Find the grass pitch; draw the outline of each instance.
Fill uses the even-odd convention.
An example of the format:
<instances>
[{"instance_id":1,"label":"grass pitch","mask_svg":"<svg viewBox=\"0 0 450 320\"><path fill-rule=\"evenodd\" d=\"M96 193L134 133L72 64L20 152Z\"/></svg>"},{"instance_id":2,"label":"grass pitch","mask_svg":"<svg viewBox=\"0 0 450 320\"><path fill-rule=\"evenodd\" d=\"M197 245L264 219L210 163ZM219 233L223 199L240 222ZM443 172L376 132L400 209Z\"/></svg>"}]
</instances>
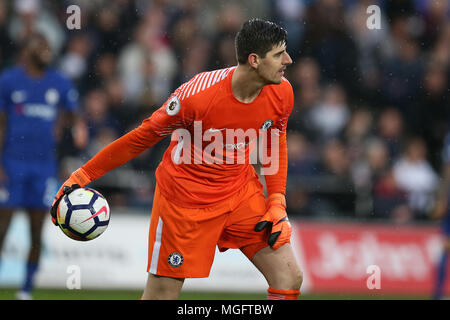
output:
<instances>
[{"instance_id":1,"label":"grass pitch","mask_svg":"<svg viewBox=\"0 0 450 320\"><path fill-rule=\"evenodd\" d=\"M38 300L138 300L142 294L142 290L98 290L84 289L78 290L56 289L36 289L33 293L33 299ZM182 291L179 298L181 300L266 300L266 293L248 293L226 292L204 292ZM422 296L391 296L380 294L365 295L345 294L302 294L299 300L428 300L430 297ZM0 288L0 300L14 300L17 289L11 288Z\"/></svg>"}]
</instances>

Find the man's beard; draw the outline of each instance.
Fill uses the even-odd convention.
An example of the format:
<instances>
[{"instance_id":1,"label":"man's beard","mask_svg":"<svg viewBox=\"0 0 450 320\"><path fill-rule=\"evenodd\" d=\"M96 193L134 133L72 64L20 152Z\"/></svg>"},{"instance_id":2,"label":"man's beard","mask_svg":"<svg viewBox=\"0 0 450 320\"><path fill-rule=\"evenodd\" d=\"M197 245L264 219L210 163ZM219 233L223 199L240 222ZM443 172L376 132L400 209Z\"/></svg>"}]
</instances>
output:
<instances>
[{"instance_id":1,"label":"man's beard","mask_svg":"<svg viewBox=\"0 0 450 320\"><path fill-rule=\"evenodd\" d=\"M34 66L38 69L42 71L44 71L50 64L50 62L40 58L38 55L31 55L31 61Z\"/></svg>"}]
</instances>

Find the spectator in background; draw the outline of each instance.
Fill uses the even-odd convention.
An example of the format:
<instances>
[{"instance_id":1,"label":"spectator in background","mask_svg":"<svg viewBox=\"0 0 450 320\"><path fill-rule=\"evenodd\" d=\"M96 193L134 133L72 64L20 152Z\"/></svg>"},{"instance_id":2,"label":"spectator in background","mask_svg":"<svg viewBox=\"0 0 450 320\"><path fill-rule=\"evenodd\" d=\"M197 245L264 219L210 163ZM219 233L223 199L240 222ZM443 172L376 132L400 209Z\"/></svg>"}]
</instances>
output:
<instances>
[{"instance_id":1,"label":"spectator in background","mask_svg":"<svg viewBox=\"0 0 450 320\"><path fill-rule=\"evenodd\" d=\"M377 181L381 177L388 171L390 167L389 160L389 153L388 149L386 145L383 141L378 138L373 138L367 142L366 152L367 166L368 166L372 181Z\"/></svg>"},{"instance_id":2,"label":"spectator in background","mask_svg":"<svg viewBox=\"0 0 450 320\"><path fill-rule=\"evenodd\" d=\"M95 61L91 72L89 78L85 82L85 90L88 91L96 88L105 86L107 82L115 77L118 73L117 68L117 57L113 54L109 52L105 52L103 53L97 54L94 60Z\"/></svg>"},{"instance_id":3,"label":"spectator in background","mask_svg":"<svg viewBox=\"0 0 450 320\"><path fill-rule=\"evenodd\" d=\"M298 175L307 176L314 175L319 161L317 153L312 144L306 139L304 135L298 132L294 131L290 131L287 136L288 152L288 164L289 172L293 175Z\"/></svg>"},{"instance_id":4,"label":"spectator in background","mask_svg":"<svg viewBox=\"0 0 450 320\"><path fill-rule=\"evenodd\" d=\"M407 142L405 150L399 159L393 164L393 173L396 184L407 193L408 201L409 206L414 217L413 218L424 219L431 209L433 205L433 197L438 185L439 178L427 160L426 157L427 150L424 141L420 138L412 138Z\"/></svg>"},{"instance_id":5,"label":"spectator in background","mask_svg":"<svg viewBox=\"0 0 450 320\"><path fill-rule=\"evenodd\" d=\"M445 71L450 71L450 21L448 21L443 27L440 35L434 46L429 54L428 60L432 63L440 64Z\"/></svg>"},{"instance_id":6,"label":"spectator in background","mask_svg":"<svg viewBox=\"0 0 450 320\"><path fill-rule=\"evenodd\" d=\"M376 105L382 103L382 99L377 91L382 85L383 59L388 56L393 49L390 40L389 25L386 19L385 15L381 14L380 18L381 22L381 29L371 29L367 28L367 8L371 5L380 5L380 1L364 0L355 2L355 3L347 12L345 21L347 24L349 32L354 40L358 50L358 56L357 65L360 70L361 78L361 97L366 101Z\"/></svg>"},{"instance_id":7,"label":"spectator in background","mask_svg":"<svg viewBox=\"0 0 450 320\"><path fill-rule=\"evenodd\" d=\"M408 205L406 192L400 189L397 184L391 166L387 171L382 173L378 180L374 180L373 189L373 210L374 218L380 218L384 220L389 220L397 224L401 224L406 222L410 222L414 217Z\"/></svg>"},{"instance_id":8,"label":"spectator in background","mask_svg":"<svg viewBox=\"0 0 450 320\"><path fill-rule=\"evenodd\" d=\"M91 53L92 47L89 37L86 33L77 33L70 38L67 43L67 48L65 52L61 57L59 61L59 64L61 71L79 86L82 85L87 73L89 73L88 67L89 59ZM85 93L81 89L80 92Z\"/></svg>"},{"instance_id":9,"label":"spectator in background","mask_svg":"<svg viewBox=\"0 0 450 320\"><path fill-rule=\"evenodd\" d=\"M174 80L174 83L178 86L185 82L199 73L203 70L207 69L209 58L209 50L211 46L209 41L199 36L197 36L191 40L190 49L186 52L184 57L181 62L181 66L180 70Z\"/></svg>"},{"instance_id":10,"label":"spectator in background","mask_svg":"<svg viewBox=\"0 0 450 320\"><path fill-rule=\"evenodd\" d=\"M343 88L336 84L331 84L324 88L321 100L315 107L311 109L308 119L311 123L311 125L317 134L316 139L317 142L322 143L339 136L347 124L350 117L350 111L347 102L346 94Z\"/></svg>"},{"instance_id":11,"label":"spectator in background","mask_svg":"<svg viewBox=\"0 0 450 320\"><path fill-rule=\"evenodd\" d=\"M129 131L131 126L139 124L140 119L144 117L144 114L148 114L149 110L139 110L139 114L132 114L129 109L133 109L129 104L125 102L125 89L123 84L121 80L118 76L112 76L106 83L103 87L105 92L108 99L109 108L109 112L113 120L114 124L119 136L123 135L124 133Z\"/></svg>"},{"instance_id":12,"label":"spectator in background","mask_svg":"<svg viewBox=\"0 0 450 320\"><path fill-rule=\"evenodd\" d=\"M118 70L121 80L125 87L125 100L133 104L136 104L142 91L144 90L145 75L143 71L146 69L148 63L147 38L147 31L144 24L140 23L133 32L133 40L126 45L122 49L118 57Z\"/></svg>"},{"instance_id":13,"label":"spectator in background","mask_svg":"<svg viewBox=\"0 0 450 320\"><path fill-rule=\"evenodd\" d=\"M349 157L352 164L350 168L350 172L355 188L355 195L356 199L355 208L355 214L360 217L363 216L367 217L372 212L372 174L367 152L366 148L370 145L370 142L374 139L373 126L373 117L369 108L362 107L354 110L350 119L342 135L343 140L347 145Z\"/></svg>"},{"instance_id":14,"label":"spectator in background","mask_svg":"<svg viewBox=\"0 0 450 320\"><path fill-rule=\"evenodd\" d=\"M87 121L90 142L88 148L88 158L95 154L104 146L104 142L110 140L107 138L113 138L110 142L116 139L118 136L119 129L117 127L118 120L113 117L109 108L109 101L105 91L101 89L94 89L87 93L84 100L83 107Z\"/></svg>"},{"instance_id":15,"label":"spectator in background","mask_svg":"<svg viewBox=\"0 0 450 320\"><path fill-rule=\"evenodd\" d=\"M429 160L435 170L439 170L441 162L440 151L442 148L444 139L446 134L449 129L450 113L450 94L448 84L448 77L444 65L438 63L430 62L427 67L423 80L423 85L417 100L409 108L415 108L416 114L414 118L414 132L419 135L424 139L429 151Z\"/></svg>"},{"instance_id":16,"label":"spectator in background","mask_svg":"<svg viewBox=\"0 0 450 320\"><path fill-rule=\"evenodd\" d=\"M200 35L200 27L197 22L196 18L194 14L184 14L176 21L175 21L171 31L170 37L171 45L177 59L178 60L183 60L183 59L187 53L192 47L191 45L196 36Z\"/></svg>"},{"instance_id":17,"label":"spectator in background","mask_svg":"<svg viewBox=\"0 0 450 320\"><path fill-rule=\"evenodd\" d=\"M308 57L304 57L297 62L293 67L293 70L290 77L292 86L293 84L295 98L294 101L295 106L291 115L289 123L289 129L298 130L305 134L308 139L312 140L315 135L314 129L308 119L308 115L319 102L321 96L320 71L317 62L312 58Z\"/></svg>"},{"instance_id":18,"label":"spectator in background","mask_svg":"<svg viewBox=\"0 0 450 320\"><path fill-rule=\"evenodd\" d=\"M221 8L218 19L217 28L210 52L210 63L209 69L211 70L234 66L236 63L236 59L234 51L235 44L234 41L234 35L239 31L240 27L244 21L244 15L242 9L238 3L228 2Z\"/></svg>"},{"instance_id":19,"label":"spectator in background","mask_svg":"<svg viewBox=\"0 0 450 320\"><path fill-rule=\"evenodd\" d=\"M400 217L394 215L403 212L409 217L409 209L407 205L406 195L403 191L399 189L394 179L391 168L389 154L389 149L384 141L376 137L368 141L365 152L366 152L365 171L366 175L358 180L357 188L369 186L371 195L370 213L374 219L393 219L394 222L399 222Z\"/></svg>"},{"instance_id":20,"label":"spectator in background","mask_svg":"<svg viewBox=\"0 0 450 320\"><path fill-rule=\"evenodd\" d=\"M450 10L450 6L448 1L424 1L423 15L424 31L421 40L425 49L430 49L436 42L440 35L441 30L443 30L448 22Z\"/></svg>"},{"instance_id":21,"label":"spectator in background","mask_svg":"<svg viewBox=\"0 0 450 320\"><path fill-rule=\"evenodd\" d=\"M318 156L314 147L301 133L294 131L290 131L287 135L288 165L288 170L289 174L287 178L287 206L289 209L289 213L300 216L311 216L314 212L311 208L311 190L308 186L308 179L315 176L317 173L319 162Z\"/></svg>"},{"instance_id":22,"label":"spectator in background","mask_svg":"<svg viewBox=\"0 0 450 320\"><path fill-rule=\"evenodd\" d=\"M123 44L122 32L116 32L121 29L120 20L120 12L116 2L115 2L106 6L98 6L95 11L96 12L95 17L91 23L92 36L95 38L94 42L96 45L94 49L95 53L98 54L110 53L116 55L120 50Z\"/></svg>"},{"instance_id":23,"label":"spectator in background","mask_svg":"<svg viewBox=\"0 0 450 320\"><path fill-rule=\"evenodd\" d=\"M289 35L289 45L288 52L293 59L293 61L297 61L300 54L300 48L305 28L304 17L306 6L303 0L270 0L271 8L271 13L272 11L274 21L280 21L280 23L287 31Z\"/></svg>"},{"instance_id":24,"label":"spectator in background","mask_svg":"<svg viewBox=\"0 0 450 320\"><path fill-rule=\"evenodd\" d=\"M119 57L119 69L120 75L125 86L126 100L131 102L136 103L146 90L150 90L150 94L156 105L162 104L167 94L171 89L176 70L177 64L172 50L164 35L164 29L166 25L166 16L162 9L156 10L149 10L144 17L142 22L137 27L135 37L133 42L129 44L121 53Z\"/></svg>"},{"instance_id":25,"label":"spectator in background","mask_svg":"<svg viewBox=\"0 0 450 320\"><path fill-rule=\"evenodd\" d=\"M343 2L339 0L318 0L311 3L306 10L305 21L306 27L300 51L304 54L312 56L316 58L320 66L321 74L325 81L330 82L339 81L351 96L358 95L360 84L360 72L357 64L358 60L358 53L356 45L349 33L344 22L345 18L344 13L345 8Z\"/></svg>"},{"instance_id":26,"label":"spectator in background","mask_svg":"<svg viewBox=\"0 0 450 320\"><path fill-rule=\"evenodd\" d=\"M409 29L409 18L405 16L401 16L396 18L392 23L392 36L394 48L394 54L383 63L382 68L383 72L381 90L385 104L392 105L399 109L407 124L414 120L414 113L411 112L410 105L414 103L420 88L423 71L423 60L420 54L419 46L417 40L413 38Z\"/></svg>"},{"instance_id":27,"label":"spectator in background","mask_svg":"<svg viewBox=\"0 0 450 320\"><path fill-rule=\"evenodd\" d=\"M341 141L337 139L329 139L324 145L321 154L321 161L318 174L322 177L322 184L318 186L316 194L320 197L321 201L320 207L317 211L322 211L321 215L326 214L326 215L337 216L341 214L350 216L354 216L355 209L354 207L355 203L354 188L350 173L350 159L346 145Z\"/></svg>"},{"instance_id":28,"label":"spectator in background","mask_svg":"<svg viewBox=\"0 0 450 320\"><path fill-rule=\"evenodd\" d=\"M65 40L65 36L63 30L54 13L46 5L47 3L40 0L15 0L13 4L13 12L9 27L9 37L18 43L22 42L26 38L37 31L47 35L46 36L51 48L55 55L58 55L63 46Z\"/></svg>"},{"instance_id":29,"label":"spectator in background","mask_svg":"<svg viewBox=\"0 0 450 320\"><path fill-rule=\"evenodd\" d=\"M386 144L388 148L389 152L389 160L392 164L400 155L404 141L404 134L403 119L400 113L396 108L388 107L382 111L378 118L377 126L376 131L376 135L380 137Z\"/></svg>"},{"instance_id":30,"label":"spectator in background","mask_svg":"<svg viewBox=\"0 0 450 320\"><path fill-rule=\"evenodd\" d=\"M343 132L342 136L348 147L350 159L353 163L357 163L365 158L365 154L364 149L367 144L368 140L372 139L374 134L373 129L373 122L374 120L370 109L365 107L361 107L354 110Z\"/></svg>"}]
</instances>

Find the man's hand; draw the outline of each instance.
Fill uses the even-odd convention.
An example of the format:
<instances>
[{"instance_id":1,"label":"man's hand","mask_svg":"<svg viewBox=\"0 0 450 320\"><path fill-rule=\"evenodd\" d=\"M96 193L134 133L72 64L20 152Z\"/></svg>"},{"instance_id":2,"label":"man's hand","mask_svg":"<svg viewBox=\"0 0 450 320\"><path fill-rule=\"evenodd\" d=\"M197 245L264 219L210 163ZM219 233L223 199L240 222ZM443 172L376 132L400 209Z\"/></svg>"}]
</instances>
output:
<instances>
[{"instance_id":1,"label":"man's hand","mask_svg":"<svg viewBox=\"0 0 450 320\"><path fill-rule=\"evenodd\" d=\"M63 184L58 191L56 195L52 204L50 212L52 221L55 226L58 226L57 219L57 209L62 198L66 195L77 189L86 185L91 181L85 171L81 167L71 174L71 175Z\"/></svg>"},{"instance_id":2,"label":"man's hand","mask_svg":"<svg viewBox=\"0 0 450 320\"><path fill-rule=\"evenodd\" d=\"M271 233L269 237L268 242L271 248L275 250L279 248L284 244L290 242L290 240L292 229L286 213L286 203L285 196L280 193L275 193L268 196L267 206L267 210L255 227L254 230L258 232L261 231L267 227L271 227Z\"/></svg>"}]
</instances>

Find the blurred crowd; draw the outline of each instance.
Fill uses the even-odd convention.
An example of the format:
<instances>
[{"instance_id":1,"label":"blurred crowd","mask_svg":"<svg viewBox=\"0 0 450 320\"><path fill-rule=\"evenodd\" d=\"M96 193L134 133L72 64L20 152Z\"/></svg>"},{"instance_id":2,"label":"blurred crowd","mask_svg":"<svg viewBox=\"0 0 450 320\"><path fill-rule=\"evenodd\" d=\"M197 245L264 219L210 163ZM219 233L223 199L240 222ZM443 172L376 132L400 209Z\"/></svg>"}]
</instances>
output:
<instances>
[{"instance_id":1,"label":"blurred crowd","mask_svg":"<svg viewBox=\"0 0 450 320\"><path fill-rule=\"evenodd\" d=\"M80 93L80 106L89 132L89 145L81 151L74 146L68 133L62 136L59 151L63 176L80 166L102 147L138 125L164 102L172 91L199 72L235 65L234 36L246 19L256 17L272 20L288 30L288 51L294 61L285 75L294 87L295 107L288 124L289 169L287 194L289 215L297 217L388 219L398 223L428 219L440 181L443 140L450 129L450 102L449 81L450 59L450 3L445 0L358 1L354 0L253 0L246 1L170 0L74 0L66 1L20 0L10 1L0 0L0 68L14 64L15 54L21 39L34 30L39 30L47 36L56 55L54 65L74 81ZM111 205L147 206L151 203L154 171L168 143L167 139L117 171L109 173L97 182L107 192ZM67 7L74 4L81 8L81 30L70 30L66 27ZM374 3L381 8L381 29L369 29L365 23L371 14L365 10Z\"/></svg>"}]
</instances>

